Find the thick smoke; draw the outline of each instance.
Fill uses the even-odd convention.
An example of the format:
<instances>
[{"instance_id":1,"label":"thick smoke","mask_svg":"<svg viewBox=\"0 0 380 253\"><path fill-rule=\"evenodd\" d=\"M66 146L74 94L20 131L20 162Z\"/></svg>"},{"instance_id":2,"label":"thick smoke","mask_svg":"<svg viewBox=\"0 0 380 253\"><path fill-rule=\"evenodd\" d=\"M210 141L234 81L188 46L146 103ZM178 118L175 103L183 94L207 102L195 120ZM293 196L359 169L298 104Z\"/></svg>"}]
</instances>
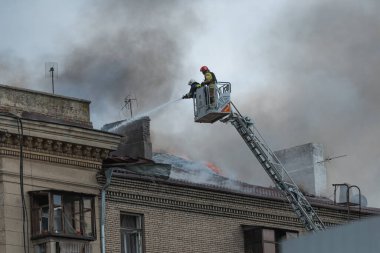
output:
<instances>
[{"instance_id":1,"label":"thick smoke","mask_svg":"<svg viewBox=\"0 0 380 253\"><path fill-rule=\"evenodd\" d=\"M376 1L324 1L288 2L282 6L273 20L261 32L261 36L245 35L247 40L243 49L241 67L236 68L237 73L243 73L248 81L251 75L261 75L259 86L252 83L252 87L236 98L237 88L233 89L234 100L243 114L253 116L268 141L275 150L311 142L323 143L325 150L325 156L349 155L327 163L330 188L332 183L346 182L358 185L369 199L369 205L380 206L377 196L380 190L377 178L380 176L380 154L378 146L380 138L379 98L380 94L380 52L379 48L380 40L380 4ZM265 186L267 177L238 136L231 127L213 126L209 128L190 129L180 140L187 142L196 156L207 157L221 167L241 179ZM204 140L201 143L188 139L189 135ZM164 138L175 143L177 139L168 135ZM248 70L264 69L263 73ZM178 150L185 148L174 144ZM240 83L246 81L241 78Z\"/></svg>"},{"instance_id":2,"label":"thick smoke","mask_svg":"<svg viewBox=\"0 0 380 253\"><path fill-rule=\"evenodd\" d=\"M186 4L176 1L169 0L161 1L130 1L113 0L109 1L99 1L85 12L79 25L82 38L71 46L64 62L65 71L61 76L61 82L64 82L65 89L64 93L84 97L93 101L92 110L97 113L93 119L94 123L120 119L119 111L124 103L124 98L128 95L136 98L139 111L146 110L169 100L171 96L173 87L183 75L183 57L191 42L190 33L193 27L197 26L197 19L193 12Z\"/></svg>"},{"instance_id":3,"label":"thick smoke","mask_svg":"<svg viewBox=\"0 0 380 253\"><path fill-rule=\"evenodd\" d=\"M9 52L0 52L0 84L10 85L18 87L23 87L28 79L30 73L28 73L24 60L20 58L15 57Z\"/></svg>"},{"instance_id":4,"label":"thick smoke","mask_svg":"<svg viewBox=\"0 0 380 253\"><path fill-rule=\"evenodd\" d=\"M359 185L365 193L375 201L375 197L380 191L376 178L380 175L379 162L380 116L379 118L380 74L379 70L380 58L379 44L380 40L380 4L376 1L357 2L353 1L319 1L306 4L290 4L280 15L272 30L273 40L269 40L267 46L271 53L267 55L268 62L272 67L274 76L268 88L255 96L259 103L257 114L261 124L271 132L272 141L281 145L296 145L311 141L319 142L325 145L328 156L347 154L349 156L326 164L329 168L330 183L348 182ZM280 127L281 131L273 129Z\"/></svg>"},{"instance_id":5,"label":"thick smoke","mask_svg":"<svg viewBox=\"0 0 380 253\"><path fill-rule=\"evenodd\" d=\"M238 5L224 1L196 1L192 3L170 0L154 1L112 0L104 1L96 0L86 7L73 30L79 30L76 39L69 36L62 42L66 45L63 51L64 60L59 60L60 75L56 89L58 94L92 100L91 115L95 127L123 118L118 114L126 95L136 96L140 113L180 97L188 88L183 84L191 77L201 79L197 69L204 64L212 68L219 79L233 82L232 99L244 115L252 116L274 151L280 149L309 142L322 143L326 149L326 156L349 155L326 163L331 183L347 182L359 185L369 198L369 204L380 206L376 196L380 191L377 179L380 175L379 127L380 65L380 3L375 0L356 1L352 0L288 1L242 1ZM152 118L153 147L178 154L184 153L194 160L210 161L225 170L225 174L249 182L265 186L270 183L267 176L233 128L219 123L210 126L192 123L192 104L188 99ZM0 63L1 83L7 84L28 83L28 72L23 61L2 53ZM178 86L184 89L179 93ZM199 76L188 76L195 73Z\"/></svg>"}]
</instances>

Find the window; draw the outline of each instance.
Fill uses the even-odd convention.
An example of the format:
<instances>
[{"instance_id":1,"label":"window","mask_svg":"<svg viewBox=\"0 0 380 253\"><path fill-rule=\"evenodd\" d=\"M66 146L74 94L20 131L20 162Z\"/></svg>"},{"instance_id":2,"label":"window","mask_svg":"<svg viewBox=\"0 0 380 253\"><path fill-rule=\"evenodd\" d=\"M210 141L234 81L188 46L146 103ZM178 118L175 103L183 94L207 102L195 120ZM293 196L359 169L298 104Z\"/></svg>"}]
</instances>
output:
<instances>
[{"instance_id":1,"label":"window","mask_svg":"<svg viewBox=\"0 0 380 253\"><path fill-rule=\"evenodd\" d=\"M31 200L32 234L32 238L38 238L46 236L62 236L94 240L95 238L95 224L94 201L94 196L90 195L69 192L47 191L41 191L37 192L30 192Z\"/></svg>"},{"instance_id":2,"label":"window","mask_svg":"<svg viewBox=\"0 0 380 253\"><path fill-rule=\"evenodd\" d=\"M243 226L244 233L245 253L280 253L280 242L284 239L294 238L298 236L298 232L294 231L289 231L285 230L268 228L247 226Z\"/></svg>"},{"instance_id":3,"label":"window","mask_svg":"<svg viewBox=\"0 0 380 253\"><path fill-rule=\"evenodd\" d=\"M34 252L37 253L46 253L47 251L46 243L41 243L34 246Z\"/></svg>"},{"instance_id":4,"label":"window","mask_svg":"<svg viewBox=\"0 0 380 253\"><path fill-rule=\"evenodd\" d=\"M47 239L42 239L40 240L45 240L45 242L38 242L35 246L34 244L34 249L33 253L91 253L92 251L91 246L89 241L77 240L70 239L70 240L65 239L61 240L61 238L56 238L52 240L49 238L45 238Z\"/></svg>"},{"instance_id":5,"label":"window","mask_svg":"<svg viewBox=\"0 0 380 253\"><path fill-rule=\"evenodd\" d=\"M55 252L58 253L92 253L90 245L88 242L82 243L84 242L68 242L64 241L66 242L56 242Z\"/></svg>"},{"instance_id":6,"label":"window","mask_svg":"<svg viewBox=\"0 0 380 253\"><path fill-rule=\"evenodd\" d=\"M121 253L142 253L142 215L126 214L121 214L120 218L121 246Z\"/></svg>"}]
</instances>

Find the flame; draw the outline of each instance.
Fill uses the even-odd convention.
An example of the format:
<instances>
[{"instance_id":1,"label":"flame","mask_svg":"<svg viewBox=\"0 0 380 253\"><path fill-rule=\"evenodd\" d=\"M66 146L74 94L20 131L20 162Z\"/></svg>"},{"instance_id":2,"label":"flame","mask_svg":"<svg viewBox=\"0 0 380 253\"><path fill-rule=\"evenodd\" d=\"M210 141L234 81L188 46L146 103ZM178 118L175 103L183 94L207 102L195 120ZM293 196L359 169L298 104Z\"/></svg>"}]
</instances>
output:
<instances>
[{"instance_id":1,"label":"flame","mask_svg":"<svg viewBox=\"0 0 380 253\"><path fill-rule=\"evenodd\" d=\"M211 162L206 162L206 166L210 169L215 173L219 175L223 174L222 173L222 172L221 168L220 168Z\"/></svg>"},{"instance_id":2,"label":"flame","mask_svg":"<svg viewBox=\"0 0 380 253\"><path fill-rule=\"evenodd\" d=\"M198 162L190 158L188 155L184 154L179 154L173 150L169 150L168 149L164 150L160 150L156 153L161 153L166 154L183 159L184 160L190 162L190 163L195 165L198 164L198 167L201 168L205 169L205 167L206 167L212 171L214 173L218 175L223 175L222 170L222 169L213 163L212 162L204 161Z\"/></svg>"}]
</instances>

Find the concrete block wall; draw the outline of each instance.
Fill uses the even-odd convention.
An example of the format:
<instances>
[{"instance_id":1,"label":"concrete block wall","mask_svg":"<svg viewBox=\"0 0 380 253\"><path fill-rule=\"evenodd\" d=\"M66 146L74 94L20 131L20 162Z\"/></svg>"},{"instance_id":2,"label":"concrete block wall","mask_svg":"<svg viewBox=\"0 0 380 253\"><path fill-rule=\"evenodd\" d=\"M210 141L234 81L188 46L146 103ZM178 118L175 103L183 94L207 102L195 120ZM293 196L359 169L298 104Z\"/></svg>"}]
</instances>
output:
<instances>
[{"instance_id":1,"label":"concrete block wall","mask_svg":"<svg viewBox=\"0 0 380 253\"><path fill-rule=\"evenodd\" d=\"M152 145L150 135L150 117L142 117L131 121L123 121L111 123L104 126L101 130L108 131L111 129L113 133L119 134L123 136L120 144L117 151L112 152L113 155L120 156L126 156L136 158L141 157L149 159L153 158L152 157Z\"/></svg>"},{"instance_id":2,"label":"concrete block wall","mask_svg":"<svg viewBox=\"0 0 380 253\"><path fill-rule=\"evenodd\" d=\"M300 188L302 190L310 194L317 196L325 196L327 192L327 173L325 165L322 161L324 160L323 147L321 144L310 143L274 152L284 166L290 176L294 181Z\"/></svg>"}]
</instances>

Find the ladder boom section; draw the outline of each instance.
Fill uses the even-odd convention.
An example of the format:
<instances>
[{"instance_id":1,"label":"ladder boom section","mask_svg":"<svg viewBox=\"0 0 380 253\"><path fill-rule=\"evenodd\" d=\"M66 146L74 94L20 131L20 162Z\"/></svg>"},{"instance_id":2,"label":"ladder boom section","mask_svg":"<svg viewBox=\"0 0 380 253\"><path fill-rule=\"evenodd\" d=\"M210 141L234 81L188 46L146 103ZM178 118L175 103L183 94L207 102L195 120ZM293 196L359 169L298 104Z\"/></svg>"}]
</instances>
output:
<instances>
[{"instance_id":1,"label":"ladder boom section","mask_svg":"<svg viewBox=\"0 0 380 253\"><path fill-rule=\"evenodd\" d=\"M324 225L311 205L290 177L281 163L274 153L270 149L262 137L249 118L241 115L240 113L233 112L220 121L225 123L230 122L236 129L254 155L256 157L275 185L284 194L291 205L298 218L308 231L318 231L326 229Z\"/></svg>"}]
</instances>

